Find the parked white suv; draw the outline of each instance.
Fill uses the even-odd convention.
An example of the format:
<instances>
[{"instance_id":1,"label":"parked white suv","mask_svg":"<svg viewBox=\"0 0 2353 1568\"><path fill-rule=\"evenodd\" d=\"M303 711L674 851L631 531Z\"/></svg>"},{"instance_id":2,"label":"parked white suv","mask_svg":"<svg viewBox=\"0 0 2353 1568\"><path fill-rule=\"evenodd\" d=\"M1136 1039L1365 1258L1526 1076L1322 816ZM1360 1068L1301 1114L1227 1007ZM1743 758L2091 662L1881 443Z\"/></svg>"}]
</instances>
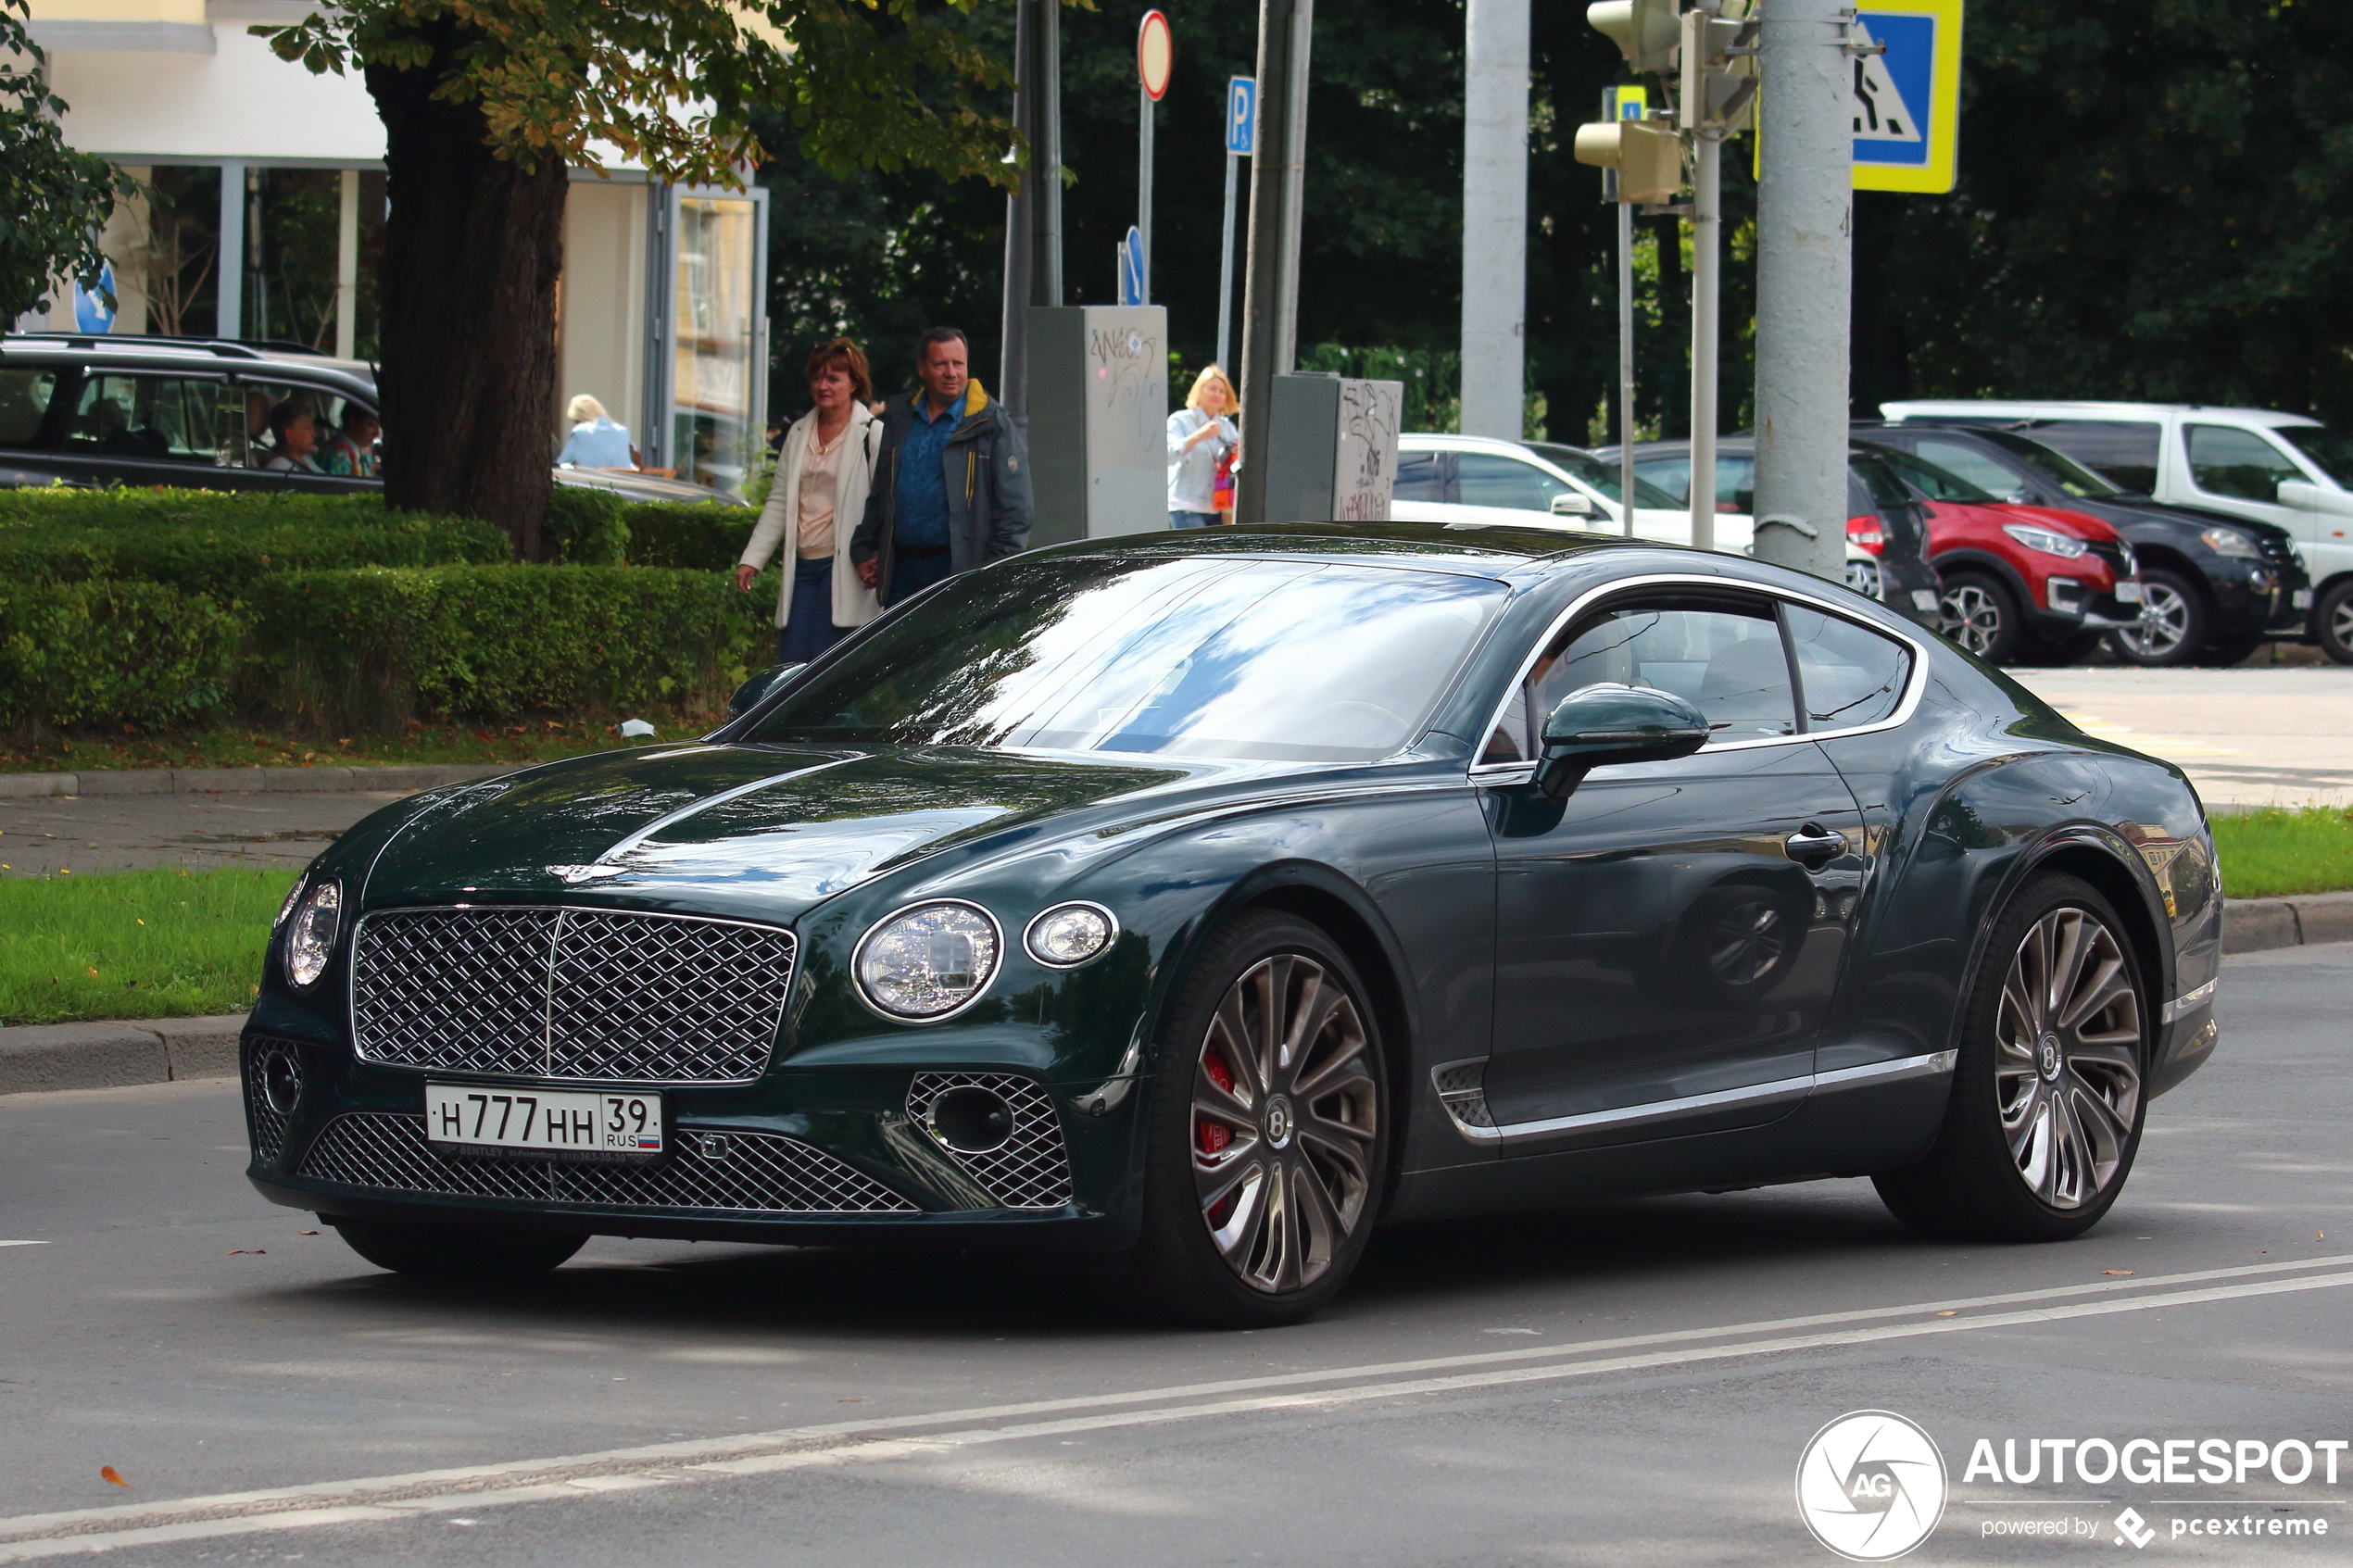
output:
<instances>
[{"instance_id":1,"label":"parked white suv","mask_svg":"<svg viewBox=\"0 0 2353 1568\"><path fill-rule=\"evenodd\" d=\"M2255 409L2167 404L1917 400L1882 404L1885 419L1980 423L2017 431L2101 471L2125 489L2146 494L2160 502L2278 524L2291 533L2312 584L2297 595L2311 609L2309 633L2333 660L2353 665L2353 440L2306 416Z\"/></svg>"}]
</instances>

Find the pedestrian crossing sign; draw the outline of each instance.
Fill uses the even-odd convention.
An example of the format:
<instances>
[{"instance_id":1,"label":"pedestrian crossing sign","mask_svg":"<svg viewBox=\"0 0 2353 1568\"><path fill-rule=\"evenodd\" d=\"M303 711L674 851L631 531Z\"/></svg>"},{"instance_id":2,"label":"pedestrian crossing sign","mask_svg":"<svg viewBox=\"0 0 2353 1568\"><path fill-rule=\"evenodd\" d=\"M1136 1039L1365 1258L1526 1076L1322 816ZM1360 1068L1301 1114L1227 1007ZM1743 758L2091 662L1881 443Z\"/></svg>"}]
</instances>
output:
<instances>
[{"instance_id":1,"label":"pedestrian crossing sign","mask_svg":"<svg viewBox=\"0 0 2353 1568\"><path fill-rule=\"evenodd\" d=\"M1855 19L1853 183L1855 189L1940 194L1951 191L1956 183L1962 31L1962 0L1865 0Z\"/></svg>"}]
</instances>

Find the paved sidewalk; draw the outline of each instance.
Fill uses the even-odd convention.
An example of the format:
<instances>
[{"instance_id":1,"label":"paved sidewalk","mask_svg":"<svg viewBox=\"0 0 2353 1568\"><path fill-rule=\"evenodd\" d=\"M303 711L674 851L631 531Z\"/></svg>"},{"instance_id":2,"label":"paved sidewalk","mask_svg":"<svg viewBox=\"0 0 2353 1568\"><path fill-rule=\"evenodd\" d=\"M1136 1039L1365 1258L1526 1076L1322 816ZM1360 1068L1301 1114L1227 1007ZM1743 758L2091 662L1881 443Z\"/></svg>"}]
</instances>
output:
<instances>
[{"instance_id":1,"label":"paved sidewalk","mask_svg":"<svg viewBox=\"0 0 2353 1568\"><path fill-rule=\"evenodd\" d=\"M2208 806L2353 806L2353 669L2333 667L2153 670L2085 667L2007 671L2090 733L2176 762L2189 773Z\"/></svg>"}]
</instances>

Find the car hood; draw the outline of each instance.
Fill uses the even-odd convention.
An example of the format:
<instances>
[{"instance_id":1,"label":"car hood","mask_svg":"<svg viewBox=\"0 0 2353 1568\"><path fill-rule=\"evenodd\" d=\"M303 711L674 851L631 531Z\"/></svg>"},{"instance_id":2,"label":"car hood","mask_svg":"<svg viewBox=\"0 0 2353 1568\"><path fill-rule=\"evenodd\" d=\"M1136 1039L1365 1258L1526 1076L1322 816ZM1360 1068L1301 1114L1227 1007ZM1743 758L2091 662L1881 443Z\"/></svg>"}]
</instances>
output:
<instances>
[{"instance_id":1,"label":"car hood","mask_svg":"<svg viewBox=\"0 0 2353 1568\"><path fill-rule=\"evenodd\" d=\"M471 901L528 901L565 896L781 921L907 860L1051 817L1224 771L1211 765L1139 766L1132 759L1096 760L950 748L824 748L700 745L602 754L450 789L420 809L383 846L365 873L359 902L366 908Z\"/></svg>"},{"instance_id":2,"label":"car hood","mask_svg":"<svg viewBox=\"0 0 2353 1568\"><path fill-rule=\"evenodd\" d=\"M2005 520L2046 528L2093 543L2113 543L2120 538L2117 529L2108 521L2081 511L2018 503L1978 503L2002 514Z\"/></svg>"}]
</instances>

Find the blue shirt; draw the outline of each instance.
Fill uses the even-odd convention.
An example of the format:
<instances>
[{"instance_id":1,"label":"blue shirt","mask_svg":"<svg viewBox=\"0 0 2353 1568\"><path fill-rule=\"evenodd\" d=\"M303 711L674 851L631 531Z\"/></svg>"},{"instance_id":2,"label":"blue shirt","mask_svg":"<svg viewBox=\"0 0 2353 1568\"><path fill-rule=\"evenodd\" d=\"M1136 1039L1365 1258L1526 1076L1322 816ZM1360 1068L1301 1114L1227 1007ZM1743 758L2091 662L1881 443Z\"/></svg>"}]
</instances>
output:
<instances>
[{"instance_id":1,"label":"blue shirt","mask_svg":"<svg viewBox=\"0 0 2353 1568\"><path fill-rule=\"evenodd\" d=\"M586 421L574 425L557 460L559 465L596 468L629 469L635 467L630 455L630 438L627 429L605 416L592 422Z\"/></svg>"},{"instance_id":2,"label":"blue shirt","mask_svg":"<svg viewBox=\"0 0 2353 1568\"><path fill-rule=\"evenodd\" d=\"M963 420L970 396L970 389L935 419L928 413L928 394L916 394L912 421L900 451L893 492L893 539L898 546L919 549L942 549L950 545L950 519L943 458L948 440Z\"/></svg>"}]
</instances>

